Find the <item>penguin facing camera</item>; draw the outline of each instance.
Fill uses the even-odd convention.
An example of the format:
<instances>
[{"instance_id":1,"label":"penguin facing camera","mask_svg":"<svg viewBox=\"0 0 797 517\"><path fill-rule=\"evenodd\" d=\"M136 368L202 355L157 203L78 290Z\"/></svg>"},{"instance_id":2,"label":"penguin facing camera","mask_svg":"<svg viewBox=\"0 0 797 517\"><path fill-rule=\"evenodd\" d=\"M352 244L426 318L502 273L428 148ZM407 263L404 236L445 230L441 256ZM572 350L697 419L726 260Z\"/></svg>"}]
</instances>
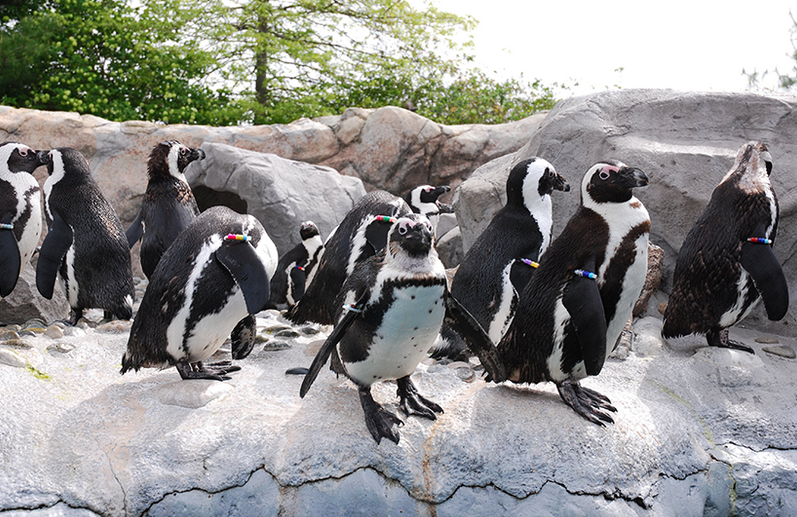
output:
<instances>
[{"instance_id":1,"label":"penguin facing camera","mask_svg":"<svg viewBox=\"0 0 797 517\"><path fill-rule=\"evenodd\" d=\"M162 257L154 271L131 329L126 351L123 356L121 373L146 367L165 368L174 365L183 379L201 379L228 380L227 374L241 368L226 361L205 365L201 363L218 350L227 337L232 336L232 359L244 359L251 352L257 332L255 315L266 307L269 294L269 282L275 271L277 262L277 249L258 220L250 215L242 215L222 206L215 206L200 214L176 239Z\"/></svg>"},{"instance_id":2,"label":"penguin facing camera","mask_svg":"<svg viewBox=\"0 0 797 517\"><path fill-rule=\"evenodd\" d=\"M616 411L608 398L579 384L580 379L599 374L607 357L611 354L638 298L646 277L648 240L650 221L647 211L631 190L648 184L648 177L641 171L614 160L596 163L586 172L581 185L581 205L543 256L535 273L521 294L512 324L497 347L509 380L515 383L554 382L563 401L587 420L600 425L614 421L607 413Z\"/></svg>"},{"instance_id":3,"label":"penguin facing camera","mask_svg":"<svg viewBox=\"0 0 797 517\"><path fill-rule=\"evenodd\" d=\"M772 169L772 159L765 143L748 142L739 149L733 166L714 190L707 206L686 237L677 258L672 289L664 316L662 336L668 338L694 334L704 334L709 346L728 348L754 353L753 348L728 338L728 328L745 318L762 298L768 319L775 321L782 319L788 310L789 302L788 286L780 264L772 251L776 238L779 214L778 202L769 180Z\"/></svg>"},{"instance_id":4,"label":"penguin facing camera","mask_svg":"<svg viewBox=\"0 0 797 517\"><path fill-rule=\"evenodd\" d=\"M314 359L300 389L300 397L305 396L322 368L331 357L331 369L349 378L357 387L368 430L378 444L384 437L398 444L400 434L393 427L403 424L399 417L384 408L373 399L370 389L375 382L396 379L401 410L408 415L415 415L434 420L443 410L439 405L420 395L410 377L417 366L427 355L444 320L466 339L493 378L500 381L505 376L495 348L476 320L448 293L445 270L434 247L433 229L429 219L419 214L409 214L392 221L387 248L357 265L346 281L337 299L336 325Z\"/></svg>"}]
</instances>

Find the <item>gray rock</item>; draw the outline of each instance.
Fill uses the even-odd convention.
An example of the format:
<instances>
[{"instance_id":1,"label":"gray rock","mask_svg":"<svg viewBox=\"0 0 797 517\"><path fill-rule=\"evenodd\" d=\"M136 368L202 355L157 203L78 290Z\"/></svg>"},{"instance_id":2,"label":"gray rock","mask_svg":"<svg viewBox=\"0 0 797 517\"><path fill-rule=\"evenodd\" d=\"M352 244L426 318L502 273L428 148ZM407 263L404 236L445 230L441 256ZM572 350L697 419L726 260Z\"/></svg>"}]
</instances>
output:
<instances>
[{"instance_id":1,"label":"gray rock","mask_svg":"<svg viewBox=\"0 0 797 517\"><path fill-rule=\"evenodd\" d=\"M249 151L223 144L206 143L201 146L207 155L205 160L194 162L186 169L186 177L192 187L204 186L213 190L235 194L246 203L247 211L259 219L281 253L285 253L300 242L299 229L301 223L308 220L315 221L324 239L359 199L365 195L365 190L359 178L340 175L335 169L282 158L273 154Z\"/></svg>"},{"instance_id":2,"label":"gray rock","mask_svg":"<svg viewBox=\"0 0 797 517\"><path fill-rule=\"evenodd\" d=\"M458 226L449 231L438 240L436 246L441 261L446 268L452 268L458 266L461 262L464 256L462 249L462 242L461 233Z\"/></svg>"},{"instance_id":3,"label":"gray rock","mask_svg":"<svg viewBox=\"0 0 797 517\"><path fill-rule=\"evenodd\" d=\"M35 269L33 264L29 264L23 271L14 289L10 295L0 300L0 324L8 324L13 323L22 324L34 318L48 322L66 318L69 314L69 305L61 287L57 286L54 290L53 298L49 300L42 297L36 288ZM60 286L60 281L55 283Z\"/></svg>"}]
</instances>

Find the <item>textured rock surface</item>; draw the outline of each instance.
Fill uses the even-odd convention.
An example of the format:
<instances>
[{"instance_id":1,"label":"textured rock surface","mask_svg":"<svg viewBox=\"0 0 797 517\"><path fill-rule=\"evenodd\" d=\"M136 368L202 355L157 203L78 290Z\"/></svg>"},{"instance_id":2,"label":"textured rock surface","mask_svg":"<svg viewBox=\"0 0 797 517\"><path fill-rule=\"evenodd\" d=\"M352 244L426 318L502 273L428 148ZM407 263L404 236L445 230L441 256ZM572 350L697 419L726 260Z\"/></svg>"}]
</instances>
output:
<instances>
[{"instance_id":1,"label":"textured rock surface","mask_svg":"<svg viewBox=\"0 0 797 517\"><path fill-rule=\"evenodd\" d=\"M45 321L52 321L69 317L69 306L62 288L55 287L52 300L47 300L39 294L36 285L35 260L34 263L28 264L24 270L11 294L4 298L0 298L0 324L23 323L33 318L39 318Z\"/></svg>"},{"instance_id":2,"label":"textured rock surface","mask_svg":"<svg viewBox=\"0 0 797 517\"><path fill-rule=\"evenodd\" d=\"M513 155L503 157L479 168L456 194L454 202L466 250L500 207L497 203L511 165L517 161L536 155L548 159L573 187L570 193L553 193L554 235L558 234L579 203L581 179L589 166L601 159L615 158L644 170L650 178L650 185L635 192L651 214L651 241L665 249L665 260L662 287L668 293L677 253L688 231L708 202L712 191L732 165L739 146L750 140L764 141L769 147L775 165L770 179L780 203L781 216L777 243L774 249L790 282L791 300L797 300L797 262L794 258L797 247L797 174L797 153L793 144L797 137L797 96L766 96L753 94L689 93L664 90L623 90L605 92L563 100L552 110L528 145ZM746 321L751 325L779 334L797 335L797 312L791 310L782 322L770 323L760 306Z\"/></svg>"},{"instance_id":3,"label":"textured rock surface","mask_svg":"<svg viewBox=\"0 0 797 517\"><path fill-rule=\"evenodd\" d=\"M797 510L797 416L792 407L797 391L793 361L765 353L754 339L761 334L742 331L731 332L759 351L755 356L734 351L697 348L702 342L686 339L667 346L658 335L661 321L649 317L637 322L633 350L625 361L609 360L600 376L585 383L610 397L618 409L614 424L604 429L590 424L563 405L551 384L516 387L463 381L456 368L438 364L422 365L413 377L422 393L441 404L446 411L436 422L406 417L399 446L385 441L378 447L366 431L354 385L324 369L304 400L297 397L301 378L283 375L286 368L309 363L327 333L300 332L299 338L273 338L285 323L268 310L258 316L261 335L293 346L277 353L256 348L230 382L180 381L175 369L118 375L119 361L128 335L91 328L70 330L57 340L39 334L25 338L31 347L14 352L36 365L28 368L0 364L0 514L50 516L131 515L351 515L353 510L375 515L494 515L499 508L516 515L741 515L790 514ZM384 383L373 388L376 399L396 411L395 385ZM780 342L794 346L795 340L781 337Z\"/></svg>"}]
</instances>

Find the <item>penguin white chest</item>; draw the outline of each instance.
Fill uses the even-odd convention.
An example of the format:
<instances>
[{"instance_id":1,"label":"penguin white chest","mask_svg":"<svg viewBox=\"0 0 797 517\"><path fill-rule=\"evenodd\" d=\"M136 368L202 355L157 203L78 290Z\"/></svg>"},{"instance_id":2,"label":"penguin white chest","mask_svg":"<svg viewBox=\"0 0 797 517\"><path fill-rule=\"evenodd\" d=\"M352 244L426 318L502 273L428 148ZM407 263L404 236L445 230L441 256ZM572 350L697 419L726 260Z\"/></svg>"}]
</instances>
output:
<instances>
[{"instance_id":1,"label":"penguin white chest","mask_svg":"<svg viewBox=\"0 0 797 517\"><path fill-rule=\"evenodd\" d=\"M426 357L438 334L445 314L444 293L444 285L414 286L398 288L394 291L394 300L384 314L380 324L375 330L366 358L362 361L345 364L349 376L365 386L377 381L402 378L413 373L420 362Z\"/></svg>"}]
</instances>

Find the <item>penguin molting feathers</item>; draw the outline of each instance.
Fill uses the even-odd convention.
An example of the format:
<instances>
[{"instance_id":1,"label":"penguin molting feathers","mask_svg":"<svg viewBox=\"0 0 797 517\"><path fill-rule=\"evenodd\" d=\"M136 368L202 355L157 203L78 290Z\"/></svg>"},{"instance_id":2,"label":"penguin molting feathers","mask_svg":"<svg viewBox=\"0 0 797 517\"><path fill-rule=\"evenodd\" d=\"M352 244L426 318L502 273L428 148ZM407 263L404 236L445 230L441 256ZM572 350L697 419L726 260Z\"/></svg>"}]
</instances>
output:
<instances>
[{"instance_id":1,"label":"penguin molting feathers","mask_svg":"<svg viewBox=\"0 0 797 517\"><path fill-rule=\"evenodd\" d=\"M728 328L746 317L759 300L763 299L768 319L778 321L786 315L789 303L788 287L781 267L772 250L776 238L779 212L777 200L769 179L772 169L772 159L764 143L748 142L739 149L734 165L714 190L707 206L688 234L677 258L672 289L664 317L662 336L667 338L693 334L705 334L709 345L737 349L753 353L752 348L728 339Z\"/></svg>"}]
</instances>

